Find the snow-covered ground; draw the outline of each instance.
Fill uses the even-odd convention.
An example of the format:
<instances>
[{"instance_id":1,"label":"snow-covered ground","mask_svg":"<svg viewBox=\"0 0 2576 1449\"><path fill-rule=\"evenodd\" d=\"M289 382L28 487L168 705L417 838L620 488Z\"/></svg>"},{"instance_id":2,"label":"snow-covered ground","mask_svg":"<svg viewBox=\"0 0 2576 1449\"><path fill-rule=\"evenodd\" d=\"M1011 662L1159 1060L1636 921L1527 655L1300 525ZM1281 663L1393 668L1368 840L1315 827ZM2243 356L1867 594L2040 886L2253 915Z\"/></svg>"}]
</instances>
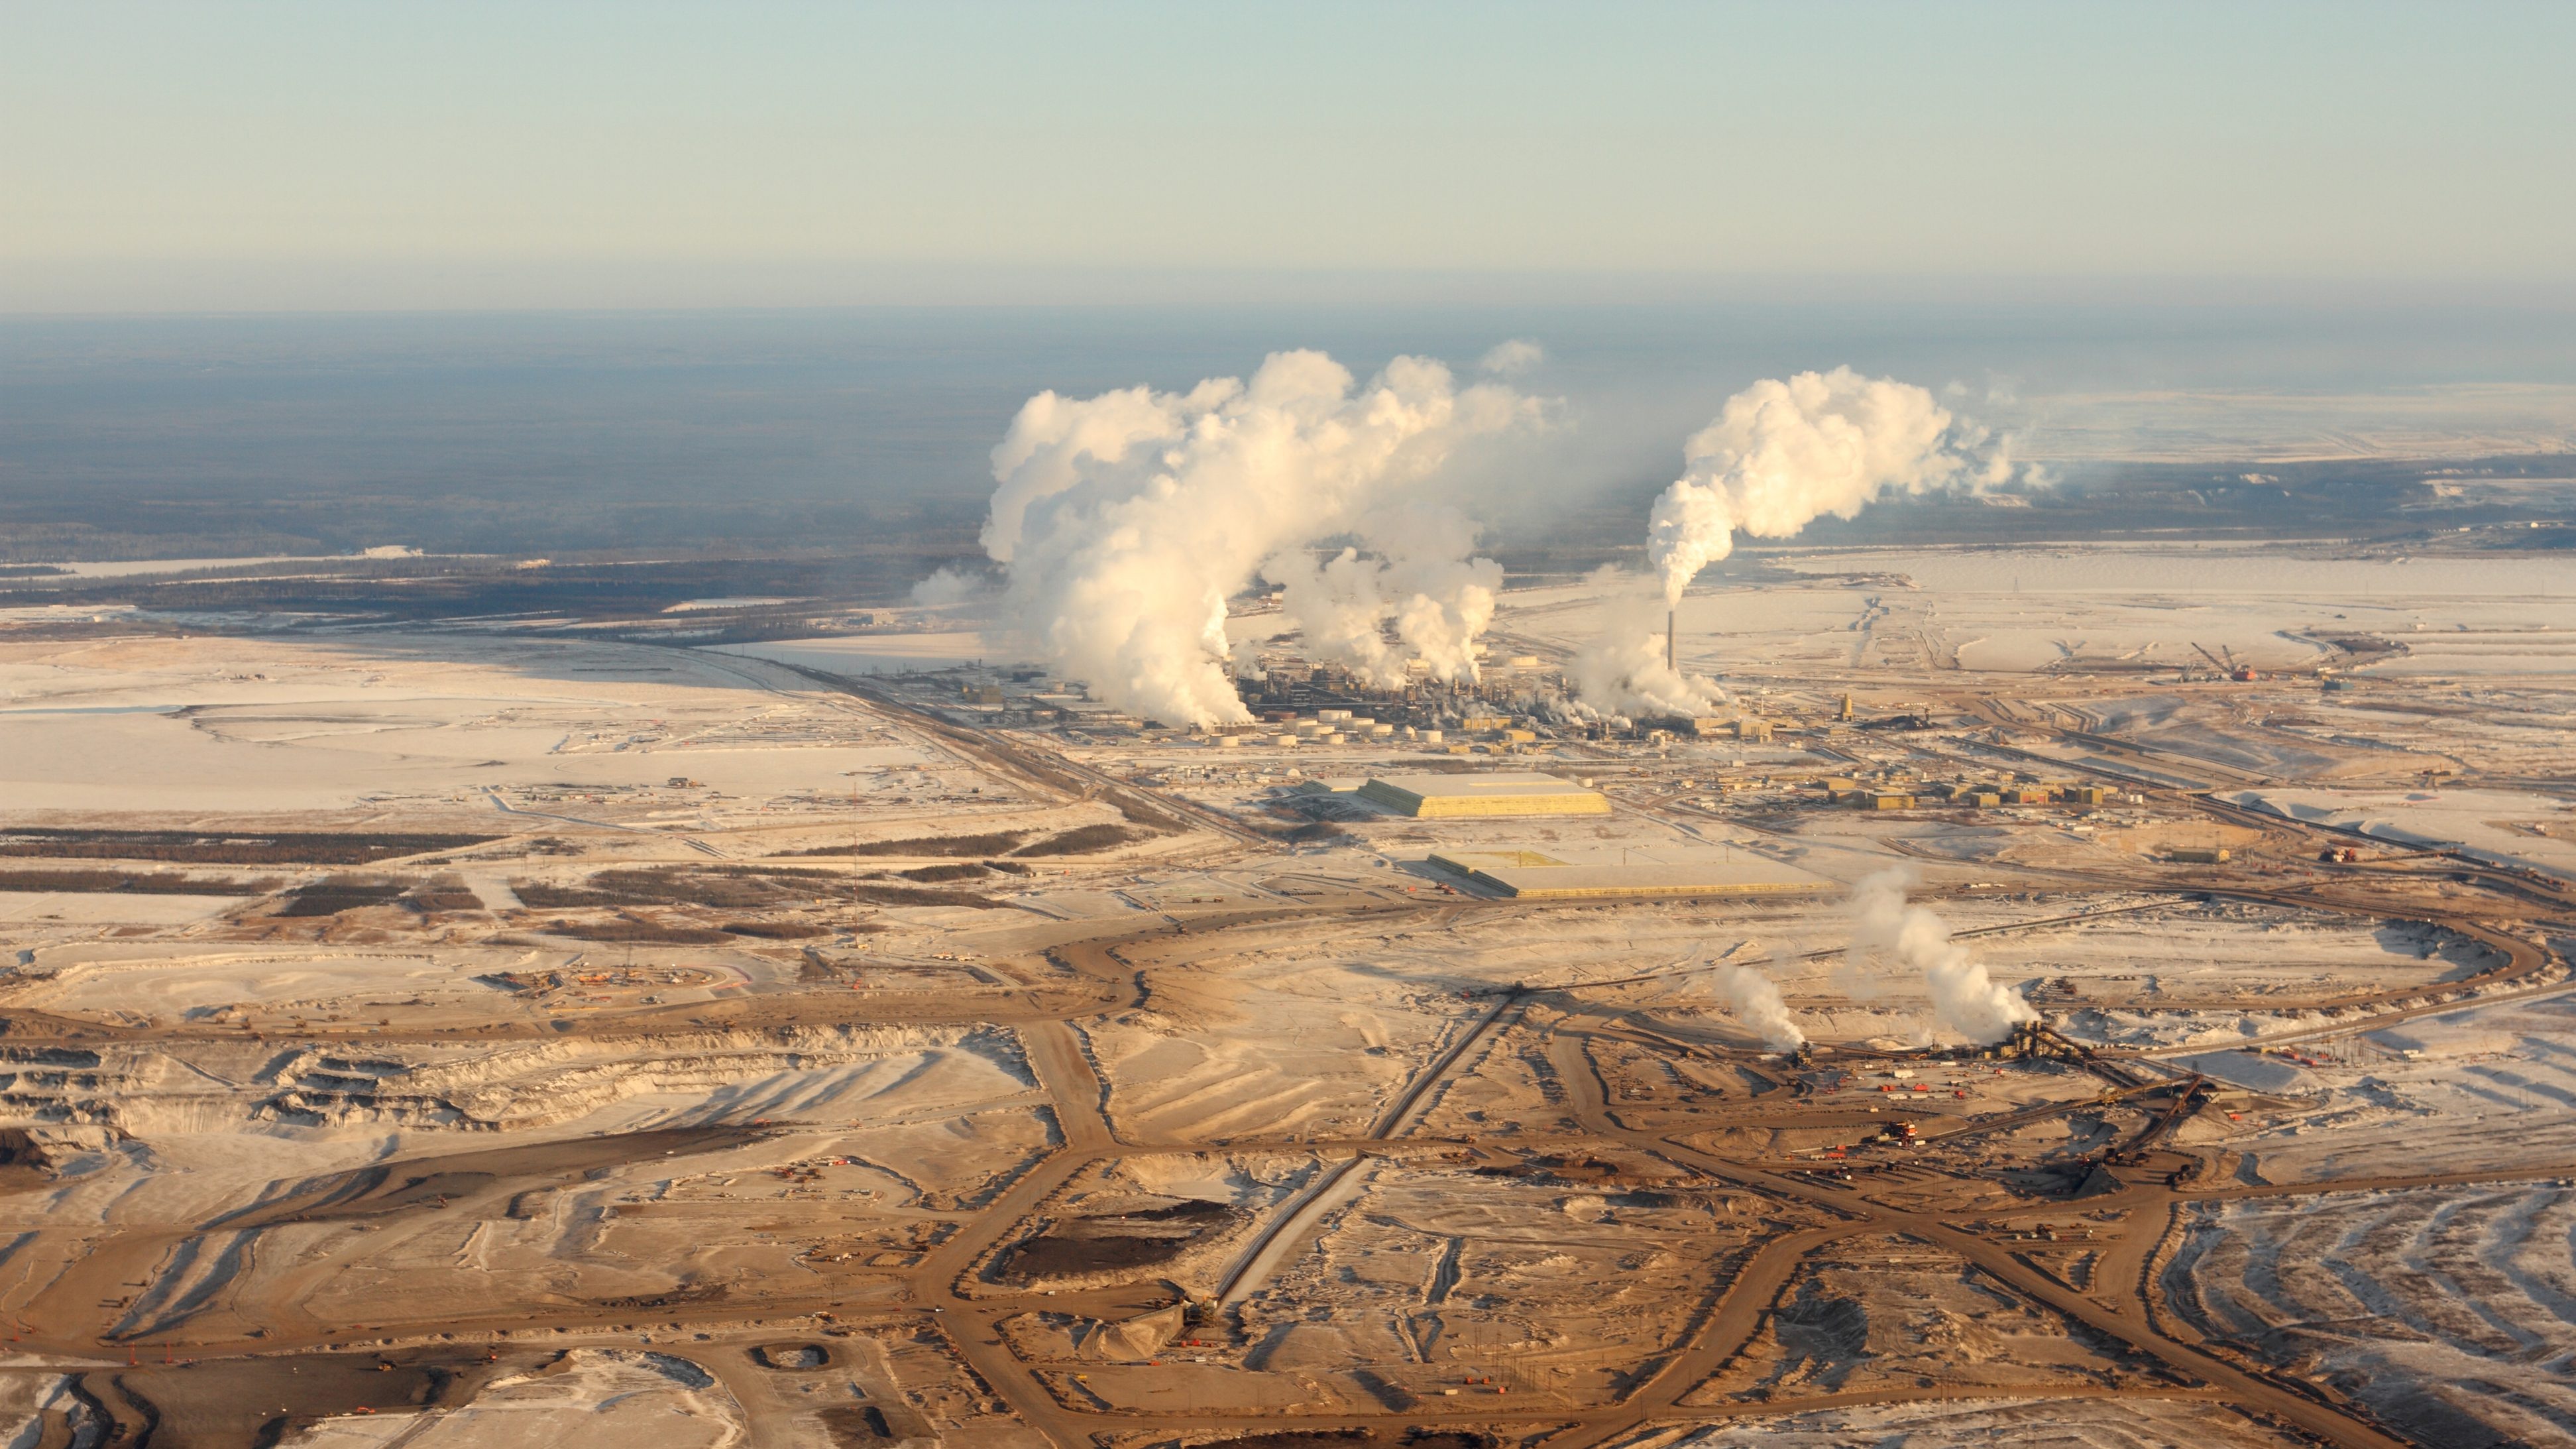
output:
<instances>
[{"instance_id":1,"label":"snow-covered ground","mask_svg":"<svg viewBox=\"0 0 2576 1449\"><path fill-rule=\"evenodd\" d=\"M2489 863L2576 880L2576 804L2552 796L2493 790L2322 790L2268 789L2235 793L2236 803L2294 819L2409 846L2453 849Z\"/></svg>"}]
</instances>

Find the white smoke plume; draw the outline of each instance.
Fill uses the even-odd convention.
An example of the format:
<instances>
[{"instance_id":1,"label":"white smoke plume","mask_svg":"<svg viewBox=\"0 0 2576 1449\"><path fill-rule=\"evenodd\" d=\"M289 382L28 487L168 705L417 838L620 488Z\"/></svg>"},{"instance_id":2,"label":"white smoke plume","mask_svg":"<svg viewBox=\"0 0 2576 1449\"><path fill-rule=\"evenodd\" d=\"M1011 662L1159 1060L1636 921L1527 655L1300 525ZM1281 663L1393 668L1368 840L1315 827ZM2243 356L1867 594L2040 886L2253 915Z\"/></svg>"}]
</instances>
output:
<instances>
[{"instance_id":1,"label":"white smoke plume","mask_svg":"<svg viewBox=\"0 0 2576 1449\"><path fill-rule=\"evenodd\" d=\"M1319 564L1305 549L1283 553L1263 565L1262 576L1283 586L1283 624L1302 634L1309 657L1342 665L1369 684L1383 688L1404 684L1417 659L1429 677L1449 682L1477 679L1474 644L1494 613L1503 578L1501 566L1489 558L1471 557L1476 527L1450 510L1416 506L1387 510L1362 521L1356 529L1370 553L1351 546ZM1398 643L1385 638L1391 621Z\"/></svg>"},{"instance_id":2,"label":"white smoke plume","mask_svg":"<svg viewBox=\"0 0 2576 1449\"><path fill-rule=\"evenodd\" d=\"M1700 676L1684 674L1667 665L1668 610L1631 575L1606 566L1592 575L1591 585L1603 591L1606 615L1602 633L1574 659L1569 674L1584 709L1598 716L1701 716L1716 710L1726 694L1715 682Z\"/></svg>"},{"instance_id":3,"label":"white smoke plume","mask_svg":"<svg viewBox=\"0 0 2576 1449\"><path fill-rule=\"evenodd\" d=\"M988 554L1007 569L1006 603L1036 646L1064 673L1087 680L1096 696L1146 717L1199 726L1250 719L1228 676L1227 600L1283 554L1342 533L1447 462L1462 443L1536 420L1538 404L1497 382L1458 387L1440 362L1400 356L1366 386L1320 351L1273 353L1249 381L1214 378L1183 394L1135 388L1082 400L1045 392L1027 402L992 455L997 488L982 538ZM1426 641L1481 617L1462 583L1448 589L1407 576L1392 607ZM1360 577L1357 555L1340 579L1316 582L1326 598L1389 597L1388 580ZM1342 647L1365 653L1357 628L1341 628Z\"/></svg>"},{"instance_id":4,"label":"white smoke plume","mask_svg":"<svg viewBox=\"0 0 2576 1449\"><path fill-rule=\"evenodd\" d=\"M1335 556L1320 563L1301 552L1282 554L1263 565L1263 577L1282 586L1282 628L1302 634L1305 652L1314 659L1344 665L1365 682L1384 687L1402 668L1399 650L1385 639L1384 561L1360 556L1357 548L1345 547Z\"/></svg>"},{"instance_id":5,"label":"white smoke plume","mask_svg":"<svg viewBox=\"0 0 2576 1449\"><path fill-rule=\"evenodd\" d=\"M1992 981L1985 967L1952 939L1947 925L1929 908L1907 903L1906 892L1920 880L1911 867L1899 866L1870 875L1854 887L1858 917L1846 964L1855 976L1867 971L1867 957L1874 952L1893 958L1900 966L1921 972L1932 999L1936 1023L1979 1044L1993 1044L2008 1035L2015 1024L2038 1020L2038 1013L2020 995Z\"/></svg>"},{"instance_id":6,"label":"white smoke plume","mask_svg":"<svg viewBox=\"0 0 2576 1449\"><path fill-rule=\"evenodd\" d=\"M1777 1051L1789 1051L1805 1044L1808 1039L1787 1008L1776 984L1761 969L1747 965L1722 966L1714 975L1714 986L1731 1013L1748 1028L1762 1036L1766 1048Z\"/></svg>"},{"instance_id":7,"label":"white smoke plume","mask_svg":"<svg viewBox=\"0 0 2576 1449\"><path fill-rule=\"evenodd\" d=\"M1959 421L1924 388L1839 368L1758 382L1729 399L1718 418L1686 443L1686 473L1657 500L1651 514L1649 557L1669 603L1677 603L1689 582L1708 564L1730 556L1737 531L1770 538L1790 538L1820 515L1851 519L1868 503L1892 491L1917 495L1948 487L1997 487L2013 475L2008 449L1979 427Z\"/></svg>"},{"instance_id":8,"label":"white smoke plume","mask_svg":"<svg viewBox=\"0 0 2576 1449\"><path fill-rule=\"evenodd\" d=\"M929 607L943 607L966 602L980 593L985 586L981 580L947 566L943 566L915 585L910 594L913 604Z\"/></svg>"}]
</instances>

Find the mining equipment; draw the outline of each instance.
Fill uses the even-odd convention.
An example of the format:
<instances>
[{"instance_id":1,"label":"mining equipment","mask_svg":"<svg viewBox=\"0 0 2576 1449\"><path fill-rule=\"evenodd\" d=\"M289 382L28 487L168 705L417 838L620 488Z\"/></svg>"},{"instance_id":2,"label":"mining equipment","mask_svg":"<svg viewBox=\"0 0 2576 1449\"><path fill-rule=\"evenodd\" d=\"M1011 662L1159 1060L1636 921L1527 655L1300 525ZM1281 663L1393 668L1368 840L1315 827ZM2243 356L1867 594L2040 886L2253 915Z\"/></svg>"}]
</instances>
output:
<instances>
[{"instance_id":1,"label":"mining equipment","mask_svg":"<svg viewBox=\"0 0 2576 1449\"><path fill-rule=\"evenodd\" d=\"M2046 1018L2017 1024L2005 1040L1976 1054L1993 1060L2064 1060L2080 1066L2104 1080L2111 1089L2103 1094L2103 1101L2167 1094L2166 1107L2131 1139L2094 1159L2074 1195L2088 1196L2117 1187L2106 1169L2140 1162L2213 1097L2215 1089L2207 1077L2196 1073L2180 1081L2160 1081L2126 1065L2102 1056L2084 1044L2064 1037Z\"/></svg>"},{"instance_id":2,"label":"mining equipment","mask_svg":"<svg viewBox=\"0 0 2576 1449\"><path fill-rule=\"evenodd\" d=\"M2166 1108L2127 1142L2067 1166L2066 1172L2081 1172L2069 1195L2079 1199L2117 1191L2125 1184L2110 1170L2115 1167L2136 1166L2214 1095L2207 1078L2197 1074L2181 1081L2161 1083L2144 1089L2139 1095L2170 1094ZM2167 1175L2167 1186L2180 1186L2200 1171L2204 1163L2195 1156Z\"/></svg>"},{"instance_id":3,"label":"mining equipment","mask_svg":"<svg viewBox=\"0 0 2576 1449\"><path fill-rule=\"evenodd\" d=\"M1974 1055L1982 1059L2020 1061L2043 1060L2080 1061L2090 1055L2089 1049L2062 1036L2051 1026L2045 1017L2038 1020L2016 1023L2001 1042L1975 1050Z\"/></svg>"},{"instance_id":4,"label":"mining equipment","mask_svg":"<svg viewBox=\"0 0 2576 1449\"><path fill-rule=\"evenodd\" d=\"M2104 1165L2127 1165L2137 1162L2173 1132L2214 1094L2207 1077L2195 1074L2182 1082L2169 1084L2170 1100L2165 1110L2134 1138L2107 1153L2103 1159Z\"/></svg>"},{"instance_id":5,"label":"mining equipment","mask_svg":"<svg viewBox=\"0 0 2576 1449\"><path fill-rule=\"evenodd\" d=\"M2134 1091L2152 1085L2154 1079L2096 1053L2091 1047L2062 1035L2045 1016L2038 1020L2016 1024L2004 1040L1992 1046L1974 1050L1973 1055L1981 1059L2019 1061L2065 1061L2091 1072L2122 1092Z\"/></svg>"}]
</instances>

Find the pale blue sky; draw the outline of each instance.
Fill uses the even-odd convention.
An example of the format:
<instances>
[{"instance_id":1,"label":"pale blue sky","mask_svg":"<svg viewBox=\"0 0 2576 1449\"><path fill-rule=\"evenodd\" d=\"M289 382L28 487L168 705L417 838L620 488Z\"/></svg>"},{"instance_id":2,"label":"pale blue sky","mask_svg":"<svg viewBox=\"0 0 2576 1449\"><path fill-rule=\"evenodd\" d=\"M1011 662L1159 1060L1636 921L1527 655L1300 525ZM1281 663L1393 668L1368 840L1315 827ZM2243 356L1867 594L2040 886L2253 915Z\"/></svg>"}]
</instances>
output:
<instances>
[{"instance_id":1,"label":"pale blue sky","mask_svg":"<svg viewBox=\"0 0 2576 1449\"><path fill-rule=\"evenodd\" d=\"M1649 296L1776 277L1940 284L1999 277L2416 286L2565 293L2576 257L2576 4L2321 4L1024 4L141 4L11 0L0 13L0 309L713 305L1343 294Z\"/></svg>"}]
</instances>

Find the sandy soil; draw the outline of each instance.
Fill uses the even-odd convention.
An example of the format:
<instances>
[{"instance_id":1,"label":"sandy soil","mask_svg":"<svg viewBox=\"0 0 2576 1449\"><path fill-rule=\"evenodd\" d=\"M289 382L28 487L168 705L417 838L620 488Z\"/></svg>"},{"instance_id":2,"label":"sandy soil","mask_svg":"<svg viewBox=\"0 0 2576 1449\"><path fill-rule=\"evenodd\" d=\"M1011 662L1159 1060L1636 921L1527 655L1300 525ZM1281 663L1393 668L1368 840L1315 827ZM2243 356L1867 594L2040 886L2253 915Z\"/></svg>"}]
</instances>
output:
<instances>
[{"instance_id":1,"label":"sandy soil","mask_svg":"<svg viewBox=\"0 0 2576 1449\"><path fill-rule=\"evenodd\" d=\"M2576 1430L2563 1379L2576 1044L2565 985L2576 900L2510 865L2554 859L2569 682L2556 671L2569 591L2518 574L2378 561L2033 555L2016 585L1985 559L1921 552L1796 559L1811 581L1687 599L1684 652L1784 729L1775 741L1486 740L1462 756L1392 743L1227 748L1089 718L1049 731L958 710L953 677L835 689L748 654L457 634L0 643L0 838L13 870L102 872L111 885L0 894L0 1321L30 1354L0 1378L0 1438L169 1414L224 1444L1202 1444L1258 1431L1525 1444L2233 1444L2539 1441ZM1800 898L1526 903L1483 897L1424 865L1440 849L1536 849L1601 861L1716 849L1793 863L1835 884ZM2046 1014L2054 1032L1985 1053L1936 1019L1920 965L1851 966L1852 882L1897 867L1997 985ZM1505 759L1602 788L1608 818L1443 822L1290 807L1304 780ZM394 859L228 861L245 831L488 835ZM1560 588L1507 598L1496 650L1556 660L1598 626L1599 598ZM1776 984L1810 1051L1766 1045L1713 968L1752 965ZM2350 812L2498 832L2473 855L2421 858L2393 833L2336 834ZM1933 803L1932 783L2094 783L2104 796L1985 808ZM2193 643L2280 669L2336 660L2354 686L2208 680ZM258 895L154 896L111 884L146 869L271 876ZM2392 684L2507 633L2530 644L2518 673ZM177 832L182 859L114 854L37 828ZM1884 815L1826 805L1828 777L1924 796Z\"/></svg>"},{"instance_id":2,"label":"sandy soil","mask_svg":"<svg viewBox=\"0 0 2576 1449\"><path fill-rule=\"evenodd\" d=\"M2220 1406L2125 1395L2115 1400L2042 1398L2031 1402L1969 1398L1947 1403L1876 1405L1743 1417L1709 1425L1661 1427L1618 1442L1617 1449L1736 1449L1740 1446L1787 1449L1838 1449L1866 1443L1876 1449L1928 1449L1965 1443L1993 1443L2044 1449L2158 1449L2177 1444L2221 1446L2225 1449L2267 1449L2299 1443L2293 1436L2258 1425Z\"/></svg>"},{"instance_id":3,"label":"sandy soil","mask_svg":"<svg viewBox=\"0 0 2576 1449\"><path fill-rule=\"evenodd\" d=\"M1739 1357L1684 1399L1685 1405L1806 1398L1930 1384L2012 1387L2114 1385L2139 1376L2146 1362L2114 1344L2070 1328L2064 1320L2002 1287L1954 1255L1902 1237L1851 1238L1809 1258L1772 1306L1769 1323Z\"/></svg>"},{"instance_id":4,"label":"sandy soil","mask_svg":"<svg viewBox=\"0 0 2576 1449\"><path fill-rule=\"evenodd\" d=\"M2294 1202L2254 1200L2202 1207L2185 1219L2183 1242L2163 1275L2175 1310L2203 1332L2245 1345L2297 1373L2332 1381L2423 1442L2454 1443L2548 1443L2576 1419L2576 1396L2562 1370L2576 1347L2576 1277L2566 1247L2576 1223L2576 1199L2561 1182L2496 1188L2337 1195Z\"/></svg>"}]
</instances>

